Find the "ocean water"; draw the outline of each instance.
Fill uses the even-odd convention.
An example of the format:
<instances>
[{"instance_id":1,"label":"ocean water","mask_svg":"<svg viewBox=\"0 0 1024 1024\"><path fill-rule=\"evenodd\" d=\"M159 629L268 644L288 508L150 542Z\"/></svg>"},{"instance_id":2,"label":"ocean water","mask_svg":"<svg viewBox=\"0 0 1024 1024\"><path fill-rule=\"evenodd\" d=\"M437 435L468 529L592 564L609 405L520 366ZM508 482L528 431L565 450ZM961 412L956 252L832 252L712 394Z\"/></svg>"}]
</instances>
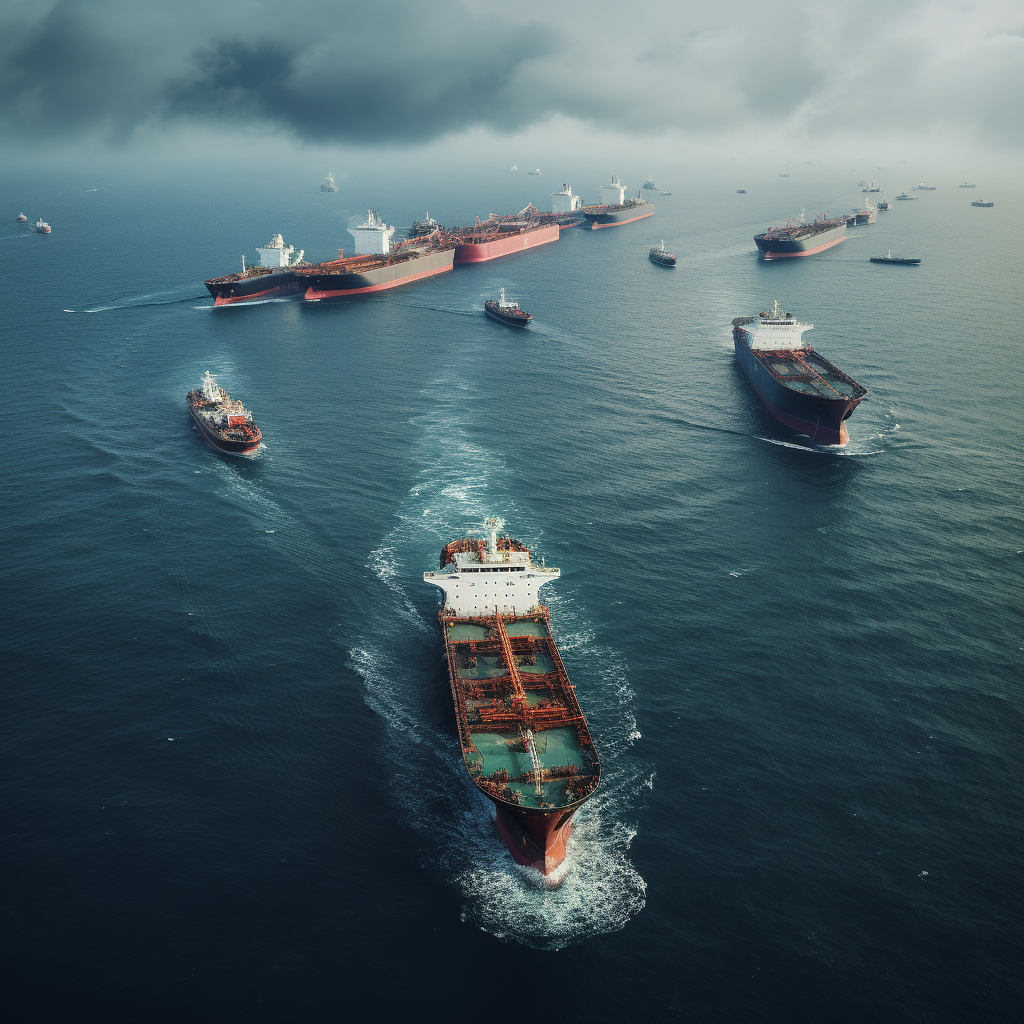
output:
<instances>
[{"instance_id":1,"label":"ocean water","mask_svg":"<svg viewBox=\"0 0 1024 1024\"><path fill-rule=\"evenodd\" d=\"M663 168L655 218L612 231L567 231L557 244L388 293L328 306L279 301L214 310L201 281L232 269L276 231L316 260L352 244L344 228L370 205L401 226L426 212L449 224L546 201L560 178L389 171L340 178L338 195L320 195L318 178L102 175L84 182L50 170L6 170L2 537L5 1001L17 1019L332 1019L400 1011L435 1019L468 1013L737 1021L1011 1021L1021 1006L1022 920L1022 390L1021 187L1010 175L961 192L953 175L796 166L790 177ZM567 863L554 887L513 864L460 763L432 592L421 580L442 546L491 515L564 573L547 591L554 631L604 760L604 785L581 813ZM774 301L814 324L811 343L870 389L841 451L807 445L773 423L734 364L729 321ZM819 257L767 265L756 260L752 234L791 215L857 206L859 178L889 178L889 197L927 174L937 185ZM190 428L183 397L208 368L256 413L266 446L248 461L218 456ZM484 319L482 303L504 285L536 318L520 333ZM589 199L609 169L579 167L568 178ZM875 267L866 258L886 251L923 257L920 268ZM680 259L675 271L651 265L645 252L663 238ZM54 225L48 238L13 223L19 208ZM635 188L647 169L617 168ZM994 209L968 206L983 191Z\"/></svg>"}]
</instances>

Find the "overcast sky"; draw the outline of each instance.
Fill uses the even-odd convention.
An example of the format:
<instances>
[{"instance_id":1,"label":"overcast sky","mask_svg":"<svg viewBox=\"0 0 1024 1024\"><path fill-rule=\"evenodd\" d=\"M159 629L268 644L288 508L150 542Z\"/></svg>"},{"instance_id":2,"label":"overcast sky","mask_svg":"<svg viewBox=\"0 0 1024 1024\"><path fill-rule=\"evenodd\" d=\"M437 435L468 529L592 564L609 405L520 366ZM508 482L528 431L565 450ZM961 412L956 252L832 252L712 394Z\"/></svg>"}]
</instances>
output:
<instances>
[{"instance_id":1,"label":"overcast sky","mask_svg":"<svg viewBox=\"0 0 1024 1024\"><path fill-rule=\"evenodd\" d=\"M1024 149L1024 3L999 0L956 3L931 0L756 0L604 2L457 2L453 0L172 0L4 0L0 10L0 126L10 145L22 150L37 145L137 149L159 139L266 133L297 145L400 146L512 133L609 131L628 138L694 140L711 147L736 140L812 139L819 143L859 137L937 138L1016 158Z\"/></svg>"}]
</instances>

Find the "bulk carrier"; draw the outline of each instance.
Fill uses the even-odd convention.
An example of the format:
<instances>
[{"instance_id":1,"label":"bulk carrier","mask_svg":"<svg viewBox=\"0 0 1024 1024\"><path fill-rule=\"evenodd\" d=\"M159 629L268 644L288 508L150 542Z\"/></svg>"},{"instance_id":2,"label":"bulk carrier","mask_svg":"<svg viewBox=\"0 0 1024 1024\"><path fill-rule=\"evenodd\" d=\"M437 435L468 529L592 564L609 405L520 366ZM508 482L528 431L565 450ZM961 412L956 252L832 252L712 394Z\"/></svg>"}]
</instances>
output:
<instances>
[{"instance_id":1,"label":"bulk carrier","mask_svg":"<svg viewBox=\"0 0 1024 1024\"><path fill-rule=\"evenodd\" d=\"M777 300L771 312L761 312L756 316L736 318L732 321L735 351L740 366L770 413L785 426L821 445L844 445L850 440L845 422L868 393L866 389L802 341L802 334L814 326L798 322L791 313L779 313Z\"/></svg>"},{"instance_id":2,"label":"bulk carrier","mask_svg":"<svg viewBox=\"0 0 1024 1024\"><path fill-rule=\"evenodd\" d=\"M610 182L601 186L603 203L581 208L586 222L585 227L596 229L627 224L654 215L655 205L638 197L631 199L625 199L626 186L622 184L616 175L612 175Z\"/></svg>"},{"instance_id":3,"label":"bulk carrier","mask_svg":"<svg viewBox=\"0 0 1024 1024\"><path fill-rule=\"evenodd\" d=\"M454 245L438 231L391 246L395 228L386 224L375 211L370 210L365 224L349 229L355 240L355 255L346 258L342 249L337 260L298 269L295 274L300 290L307 301L343 298L389 289L451 271L453 266Z\"/></svg>"},{"instance_id":4,"label":"bulk carrier","mask_svg":"<svg viewBox=\"0 0 1024 1024\"><path fill-rule=\"evenodd\" d=\"M440 552L440 571L424 572L424 581L442 590L439 618L445 646L449 676L464 764L474 784L496 807L496 827L517 862L549 875L564 862L574 814L598 787L601 766L589 729L549 628L549 610L538 601L538 588L560 577L560 569L534 564L526 544L498 534L504 523L491 518L484 523L489 539L465 538L448 543Z\"/></svg>"},{"instance_id":5,"label":"bulk carrier","mask_svg":"<svg viewBox=\"0 0 1024 1024\"><path fill-rule=\"evenodd\" d=\"M847 217L828 218L826 213L821 214L811 223L805 223L802 210L798 224L790 219L784 228L770 227L766 232L754 236L754 240L762 258L766 260L807 256L821 252L841 242L846 237Z\"/></svg>"}]
</instances>

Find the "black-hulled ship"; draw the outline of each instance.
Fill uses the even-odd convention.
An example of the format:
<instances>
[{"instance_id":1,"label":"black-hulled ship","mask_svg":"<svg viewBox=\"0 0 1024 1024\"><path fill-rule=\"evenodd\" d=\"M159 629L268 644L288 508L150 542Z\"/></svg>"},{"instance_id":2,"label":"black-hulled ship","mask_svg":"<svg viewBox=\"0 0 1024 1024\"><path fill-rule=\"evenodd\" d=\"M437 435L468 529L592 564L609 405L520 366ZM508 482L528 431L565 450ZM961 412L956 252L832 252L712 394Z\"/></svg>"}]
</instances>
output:
<instances>
[{"instance_id":1,"label":"black-hulled ship","mask_svg":"<svg viewBox=\"0 0 1024 1024\"><path fill-rule=\"evenodd\" d=\"M772 227L754 237L760 256L765 260L809 256L823 251L843 241L846 235L847 217L829 218L823 212L810 223L805 223L802 212L799 222L789 219L785 227Z\"/></svg>"},{"instance_id":2,"label":"black-hulled ship","mask_svg":"<svg viewBox=\"0 0 1024 1024\"><path fill-rule=\"evenodd\" d=\"M602 186L602 203L582 208L582 212L586 222L583 226L592 229L596 229L627 224L654 215L655 205L638 197L629 199L625 198L626 186L621 183L617 176L613 175L610 182Z\"/></svg>"},{"instance_id":3,"label":"black-hulled ship","mask_svg":"<svg viewBox=\"0 0 1024 1024\"><path fill-rule=\"evenodd\" d=\"M485 301L485 313L492 318L506 324L515 326L524 327L532 321L532 314L522 309L515 300L506 299L505 289L501 287L499 300L489 299Z\"/></svg>"},{"instance_id":4,"label":"black-hulled ship","mask_svg":"<svg viewBox=\"0 0 1024 1024\"><path fill-rule=\"evenodd\" d=\"M423 220L414 221L408 232L408 238L416 238L428 235L440 229L439 223L433 218L427 212Z\"/></svg>"},{"instance_id":5,"label":"black-hulled ship","mask_svg":"<svg viewBox=\"0 0 1024 1024\"><path fill-rule=\"evenodd\" d=\"M233 400L217 383L215 378L207 370L201 387L188 392L186 400L189 413L200 434L213 447L230 455L249 455L257 449L262 439L262 435L251 414L240 401Z\"/></svg>"},{"instance_id":6,"label":"black-hulled ship","mask_svg":"<svg viewBox=\"0 0 1024 1024\"><path fill-rule=\"evenodd\" d=\"M659 247L651 247L649 254L649 259L653 262L660 265L672 267L676 266L677 260L675 255L665 249L664 239Z\"/></svg>"},{"instance_id":7,"label":"black-hulled ship","mask_svg":"<svg viewBox=\"0 0 1024 1024\"><path fill-rule=\"evenodd\" d=\"M291 245L285 246L281 234L275 234L265 246L256 248L260 256L259 265L247 269L243 255L241 272L207 280L205 284L215 300L215 306L255 300L297 296L301 289L294 272L295 267L302 265L303 250L296 253Z\"/></svg>"},{"instance_id":8,"label":"black-hulled ship","mask_svg":"<svg viewBox=\"0 0 1024 1024\"><path fill-rule=\"evenodd\" d=\"M824 445L844 445L850 440L845 422L868 393L866 389L802 341L802 334L814 326L796 321L792 313L780 313L776 301L771 312L733 319L734 346L739 364L767 409L779 422L816 443Z\"/></svg>"},{"instance_id":9,"label":"black-hulled ship","mask_svg":"<svg viewBox=\"0 0 1024 1024\"><path fill-rule=\"evenodd\" d=\"M893 257L890 250L886 256L876 256L870 257L870 262L881 264L906 265L918 265L922 262L920 258L898 257Z\"/></svg>"}]
</instances>

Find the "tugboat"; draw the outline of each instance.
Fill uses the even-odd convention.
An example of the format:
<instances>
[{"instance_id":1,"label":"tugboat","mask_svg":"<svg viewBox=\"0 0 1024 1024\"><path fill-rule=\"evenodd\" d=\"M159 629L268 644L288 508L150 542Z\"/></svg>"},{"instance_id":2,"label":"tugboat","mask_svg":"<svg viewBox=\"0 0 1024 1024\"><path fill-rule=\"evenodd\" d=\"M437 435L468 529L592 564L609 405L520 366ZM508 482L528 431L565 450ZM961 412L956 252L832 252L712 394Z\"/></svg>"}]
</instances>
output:
<instances>
[{"instance_id":1,"label":"tugboat","mask_svg":"<svg viewBox=\"0 0 1024 1024\"><path fill-rule=\"evenodd\" d=\"M972 201L971 206L976 207L990 208L994 206L994 202L988 201L979 200L977 201Z\"/></svg>"},{"instance_id":2,"label":"tugboat","mask_svg":"<svg viewBox=\"0 0 1024 1024\"><path fill-rule=\"evenodd\" d=\"M496 807L495 827L516 862L551 877L565 861L575 813L598 789L602 767L574 686L569 677L549 626L549 610L537 596L540 588L560 578L560 569L534 562L526 544L498 532L505 526L499 519L485 521L486 538L465 537L451 541L441 549L438 570L424 572L423 580L439 590L439 618L463 762L472 782Z\"/></svg>"},{"instance_id":3,"label":"tugboat","mask_svg":"<svg viewBox=\"0 0 1024 1024\"><path fill-rule=\"evenodd\" d=\"M330 171L325 178L323 183L321 184L320 191L324 193L336 193L338 190Z\"/></svg>"},{"instance_id":4,"label":"tugboat","mask_svg":"<svg viewBox=\"0 0 1024 1024\"><path fill-rule=\"evenodd\" d=\"M247 455L256 450L262 439L262 434L253 419L252 413L244 408L241 402L232 400L228 394L217 385L215 378L206 370L201 388L195 389L187 393L187 404L190 415L202 437L215 449L233 455Z\"/></svg>"},{"instance_id":5,"label":"tugboat","mask_svg":"<svg viewBox=\"0 0 1024 1024\"><path fill-rule=\"evenodd\" d=\"M648 176L647 180L643 183L642 188L649 190L657 190L657 187L654 181L652 176Z\"/></svg>"},{"instance_id":6,"label":"tugboat","mask_svg":"<svg viewBox=\"0 0 1024 1024\"><path fill-rule=\"evenodd\" d=\"M38 233L49 234L52 230L50 225L39 218L35 226L35 229Z\"/></svg>"},{"instance_id":7,"label":"tugboat","mask_svg":"<svg viewBox=\"0 0 1024 1024\"><path fill-rule=\"evenodd\" d=\"M16 222L28 222L28 217L22 212L16 217Z\"/></svg>"},{"instance_id":8,"label":"tugboat","mask_svg":"<svg viewBox=\"0 0 1024 1024\"><path fill-rule=\"evenodd\" d=\"M664 239L659 247L651 247L649 254L649 259L653 262L660 265L672 267L676 266L677 260L675 255L665 249Z\"/></svg>"},{"instance_id":9,"label":"tugboat","mask_svg":"<svg viewBox=\"0 0 1024 1024\"><path fill-rule=\"evenodd\" d=\"M485 313L494 319L509 325L524 327L532 321L532 315L521 308L517 302L505 297L505 289L501 287L499 300L489 299L485 301Z\"/></svg>"},{"instance_id":10,"label":"tugboat","mask_svg":"<svg viewBox=\"0 0 1024 1024\"><path fill-rule=\"evenodd\" d=\"M893 257L890 249L888 253L884 258L883 256L870 257L870 262L884 264L909 265L918 265L922 262L920 258Z\"/></svg>"}]
</instances>

